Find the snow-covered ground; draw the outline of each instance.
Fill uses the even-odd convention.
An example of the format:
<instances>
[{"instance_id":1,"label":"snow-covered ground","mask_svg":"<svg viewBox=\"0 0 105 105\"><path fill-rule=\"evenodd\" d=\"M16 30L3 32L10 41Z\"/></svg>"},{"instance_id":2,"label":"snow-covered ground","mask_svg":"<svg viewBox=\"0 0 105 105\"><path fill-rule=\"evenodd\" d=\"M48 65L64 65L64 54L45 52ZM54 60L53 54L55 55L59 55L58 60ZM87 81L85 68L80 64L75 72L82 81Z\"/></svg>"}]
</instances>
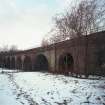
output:
<instances>
[{"instance_id":1,"label":"snow-covered ground","mask_svg":"<svg viewBox=\"0 0 105 105\"><path fill-rule=\"evenodd\" d=\"M0 73L0 105L105 105L105 78L97 78L99 77L92 79L82 79L70 77L68 77L61 75L53 75L48 73L32 72L18 72L12 73L10 69L10 73L9 71L6 73ZM5 72L7 71L6 69Z\"/></svg>"}]
</instances>

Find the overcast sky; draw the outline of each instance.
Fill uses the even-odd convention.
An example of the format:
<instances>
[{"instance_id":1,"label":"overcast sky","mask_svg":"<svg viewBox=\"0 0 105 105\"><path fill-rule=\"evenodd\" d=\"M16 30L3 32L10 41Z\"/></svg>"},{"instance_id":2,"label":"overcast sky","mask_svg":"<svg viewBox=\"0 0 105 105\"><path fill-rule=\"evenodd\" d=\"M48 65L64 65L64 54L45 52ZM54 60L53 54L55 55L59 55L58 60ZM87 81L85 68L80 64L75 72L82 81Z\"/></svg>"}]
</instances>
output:
<instances>
[{"instance_id":1,"label":"overcast sky","mask_svg":"<svg viewBox=\"0 0 105 105\"><path fill-rule=\"evenodd\" d=\"M7 45L9 46L14 45L15 45L20 49L26 49L36 47L40 45L41 43L42 38L48 33L51 28L53 24L52 19L52 17L56 14L61 12L70 4L72 0L0 0L0 47Z\"/></svg>"}]
</instances>

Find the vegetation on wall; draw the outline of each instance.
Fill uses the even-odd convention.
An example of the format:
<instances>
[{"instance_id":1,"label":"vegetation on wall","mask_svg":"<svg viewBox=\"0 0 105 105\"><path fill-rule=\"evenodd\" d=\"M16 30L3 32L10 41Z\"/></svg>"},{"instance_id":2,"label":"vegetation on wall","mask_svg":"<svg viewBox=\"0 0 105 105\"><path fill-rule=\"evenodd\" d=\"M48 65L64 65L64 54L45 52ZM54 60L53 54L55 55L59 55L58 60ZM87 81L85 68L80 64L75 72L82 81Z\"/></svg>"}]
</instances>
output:
<instances>
[{"instance_id":1,"label":"vegetation on wall","mask_svg":"<svg viewBox=\"0 0 105 105\"><path fill-rule=\"evenodd\" d=\"M60 13L60 14L55 16L54 21L55 21L55 25L46 36L43 40L42 42L42 46L44 46L55 43L66 40L73 38L82 36L83 35L87 35L101 30L104 30L105 20L105 0L81 0L77 6L75 2L75 4L76 5L69 9L67 9L64 13Z\"/></svg>"}]
</instances>

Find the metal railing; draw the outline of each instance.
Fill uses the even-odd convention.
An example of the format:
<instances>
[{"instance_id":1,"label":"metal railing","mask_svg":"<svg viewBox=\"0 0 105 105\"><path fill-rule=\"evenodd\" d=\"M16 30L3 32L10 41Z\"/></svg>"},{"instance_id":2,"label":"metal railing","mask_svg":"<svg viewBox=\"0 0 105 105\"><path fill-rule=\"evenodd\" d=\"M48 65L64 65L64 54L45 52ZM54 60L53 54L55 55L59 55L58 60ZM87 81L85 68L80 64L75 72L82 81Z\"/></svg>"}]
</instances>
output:
<instances>
[{"instance_id":1,"label":"metal railing","mask_svg":"<svg viewBox=\"0 0 105 105\"><path fill-rule=\"evenodd\" d=\"M93 29L90 30L90 34L98 32L105 31L105 26L101 26L103 27L100 27Z\"/></svg>"}]
</instances>

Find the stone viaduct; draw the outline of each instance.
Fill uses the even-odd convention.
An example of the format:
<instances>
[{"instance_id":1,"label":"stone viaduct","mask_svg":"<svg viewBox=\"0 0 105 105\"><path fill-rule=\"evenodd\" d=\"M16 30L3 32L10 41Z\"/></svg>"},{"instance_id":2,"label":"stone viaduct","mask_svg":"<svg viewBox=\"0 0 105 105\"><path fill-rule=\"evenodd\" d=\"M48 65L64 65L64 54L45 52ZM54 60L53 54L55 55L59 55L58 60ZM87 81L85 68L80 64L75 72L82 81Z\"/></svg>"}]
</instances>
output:
<instances>
[{"instance_id":1,"label":"stone viaduct","mask_svg":"<svg viewBox=\"0 0 105 105\"><path fill-rule=\"evenodd\" d=\"M22 51L12 52L3 53L2 51L0 54L0 66L6 68L12 69L16 69L22 71L46 71L54 73L58 73L67 74L71 73L82 74L92 74L105 75L105 32L103 31L101 32L93 33L93 34L86 36L65 41L61 42L51 45L43 47L40 47L32 49Z\"/></svg>"}]
</instances>

